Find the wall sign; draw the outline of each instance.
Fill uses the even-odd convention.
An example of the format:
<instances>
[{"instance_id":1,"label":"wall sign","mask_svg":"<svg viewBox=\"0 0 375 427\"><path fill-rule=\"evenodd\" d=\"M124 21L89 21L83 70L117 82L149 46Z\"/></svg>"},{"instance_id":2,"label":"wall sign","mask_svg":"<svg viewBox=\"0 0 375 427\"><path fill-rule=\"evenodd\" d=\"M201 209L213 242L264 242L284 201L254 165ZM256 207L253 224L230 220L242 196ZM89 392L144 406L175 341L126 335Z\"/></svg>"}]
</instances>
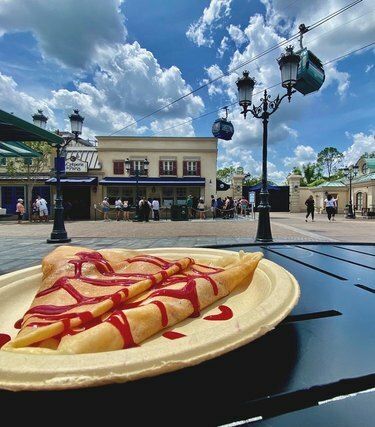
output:
<instances>
[{"instance_id":1,"label":"wall sign","mask_svg":"<svg viewBox=\"0 0 375 427\"><path fill-rule=\"evenodd\" d=\"M80 173L88 171L88 167L87 162L74 158L76 157L70 157L72 158L66 160L65 165L65 171L68 172L76 172Z\"/></svg>"}]
</instances>

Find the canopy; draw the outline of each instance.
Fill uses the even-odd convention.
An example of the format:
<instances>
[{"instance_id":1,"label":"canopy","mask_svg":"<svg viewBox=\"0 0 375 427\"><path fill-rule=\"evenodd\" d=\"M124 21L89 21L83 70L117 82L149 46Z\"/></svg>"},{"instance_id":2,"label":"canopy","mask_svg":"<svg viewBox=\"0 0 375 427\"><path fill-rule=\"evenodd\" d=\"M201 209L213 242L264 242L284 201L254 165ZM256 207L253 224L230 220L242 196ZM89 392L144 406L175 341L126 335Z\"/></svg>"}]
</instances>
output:
<instances>
[{"instance_id":1,"label":"canopy","mask_svg":"<svg viewBox=\"0 0 375 427\"><path fill-rule=\"evenodd\" d=\"M0 157L15 157L30 158L34 158L41 157L43 154L35 150L23 143L18 141L12 141L4 142L0 141Z\"/></svg>"},{"instance_id":2,"label":"canopy","mask_svg":"<svg viewBox=\"0 0 375 427\"><path fill-rule=\"evenodd\" d=\"M70 176L71 177L61 178L60 180L62 184L81 185L97 185L98 180L97 177L87 176L74 177ZM56 184L56 180L57 181L55 177L52 177L45 181L46 184Z\"/></svg>"},{"instance_id":3,"label":"canopy","mask_svg":"<svg viewBox=\"0 0 375 427\"><path fill-rule=\"evenodd\" d=\"M64 143L64 139L58 135L45 130L4 111L0 109L0 140L12 144L16 141L44 141L52 145L61 145Z\"/></svg>"}]
</instances>

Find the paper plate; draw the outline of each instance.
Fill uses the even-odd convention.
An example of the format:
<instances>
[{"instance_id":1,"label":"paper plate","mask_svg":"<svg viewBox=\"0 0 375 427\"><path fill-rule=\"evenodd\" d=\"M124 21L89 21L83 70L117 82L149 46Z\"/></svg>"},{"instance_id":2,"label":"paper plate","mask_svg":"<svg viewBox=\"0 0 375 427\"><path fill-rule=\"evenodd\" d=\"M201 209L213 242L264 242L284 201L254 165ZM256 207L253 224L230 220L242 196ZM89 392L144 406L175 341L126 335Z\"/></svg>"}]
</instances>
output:
<instances>
[{"instance_id":1,"label":"paper plate","mask_svg":"<svg viewBox=\"0 0 375 427\"><path fill-rule=\"evenodd\" d=\"M227 297L202 311L199 317L189 319L161 332L145 342L139 347L115 351L91 354L67 355L37 355L0 350L0 388L8 390L49 390L70 389L97 386L113 383L122 383L169 372L195 365L223 354L249 343L271 330L288 315L299 299L300 289L296 279L282 267L263 258L258 265L251 284L237 289ZM14 337L18 331L14 326L28 308L40 285L41 279L41 267L37 266L0 276L0 333ZM224 255L233 255L232 251L198 248L157 248L139 250L147 253L173 259L183 256L190 256L207 263Z\"/></svg>"}]
</instances>

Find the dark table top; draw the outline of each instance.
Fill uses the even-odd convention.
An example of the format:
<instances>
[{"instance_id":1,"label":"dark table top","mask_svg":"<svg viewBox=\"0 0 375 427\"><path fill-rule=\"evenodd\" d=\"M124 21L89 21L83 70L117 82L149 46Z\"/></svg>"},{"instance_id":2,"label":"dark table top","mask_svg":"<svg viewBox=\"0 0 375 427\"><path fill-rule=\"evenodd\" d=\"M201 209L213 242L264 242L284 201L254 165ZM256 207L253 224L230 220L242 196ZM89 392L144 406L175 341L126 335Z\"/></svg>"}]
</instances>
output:
<instances>
[{"instance_id":1,"label":"dark table top","mask_svg":"<svg viewBox=\"0 0 375 427\"><path fill-rule=\"evenodd\" d=\"M84 411L87 420L90 414L98 421L101 416L132 426L154 425L195 426L243 425L270 426L374 426L375 415L375 245L334 243L318 244L278 244L219 247L228 250L262 251L265 258L275 262L290 271L298 281L301 289L300 299L290 314L272 331L245 346L198 365L154 377L126 383L86 389L46 392L18 392L0 391L1 407L11 402L36 408L43 404L56 411L61 408L59 416L61 420L73 410Z\"/></svg>"}]
</instances>

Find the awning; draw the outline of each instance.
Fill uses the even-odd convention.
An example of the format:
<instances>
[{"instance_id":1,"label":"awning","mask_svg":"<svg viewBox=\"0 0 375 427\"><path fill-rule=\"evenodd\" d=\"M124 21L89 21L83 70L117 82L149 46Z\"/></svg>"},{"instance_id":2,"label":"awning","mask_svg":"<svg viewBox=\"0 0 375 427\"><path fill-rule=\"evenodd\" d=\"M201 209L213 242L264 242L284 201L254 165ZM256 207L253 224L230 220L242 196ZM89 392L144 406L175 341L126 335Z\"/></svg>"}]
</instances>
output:
<instances>
[{"instance_id":1,"label":"awning","mask_svg":"<svg viewBox=\"0 0 375 427\"><path fill-rule=\"evenodd\" d=\"M8 141L6 142L0 141L0 157L14 157L31 158L35 158L42 157L43 154L35 150L23 143L18 141Z\"/></svg>"},{"instance_id":2,"label":"awning","mask_svg":"<svg viewBox=\"0 0 375 427\"><path fill-rule=\"evenodd\" d=\"M60 178L60 180L61 184L72 185L97 185L98 181L97 177L94 177L87 176L83 177L68 177ZM45 183L51 185L55 185L56 183L56 179L57 178L53 177L45 181Z\"/></svg>"},{"instance_id":3,"label":"awning","mask_svg":"<svg viewBox=\"0 0 375 427\"><path fill-rule=\"evenodd\" d=\"M52 145L64 145L64 139L57 135L32 124L0 109L0 140L8 142L15 141L44 141Z\"/></svg>"},{"instance_id":4,"label":"awning","mask_svg":"<svg viewBox=\"0 0 375 427\"><path fill-rule=\"evenodd\" d=\"M116 185L125 186L134 185L147 186L205 186L205 178L197 177L185 177L181 178L171 177L161 177L157 178L147 177L139 177L137 182L136 177L106 177L98 182L101 185Z\"/></svg>"}]
</instances>

